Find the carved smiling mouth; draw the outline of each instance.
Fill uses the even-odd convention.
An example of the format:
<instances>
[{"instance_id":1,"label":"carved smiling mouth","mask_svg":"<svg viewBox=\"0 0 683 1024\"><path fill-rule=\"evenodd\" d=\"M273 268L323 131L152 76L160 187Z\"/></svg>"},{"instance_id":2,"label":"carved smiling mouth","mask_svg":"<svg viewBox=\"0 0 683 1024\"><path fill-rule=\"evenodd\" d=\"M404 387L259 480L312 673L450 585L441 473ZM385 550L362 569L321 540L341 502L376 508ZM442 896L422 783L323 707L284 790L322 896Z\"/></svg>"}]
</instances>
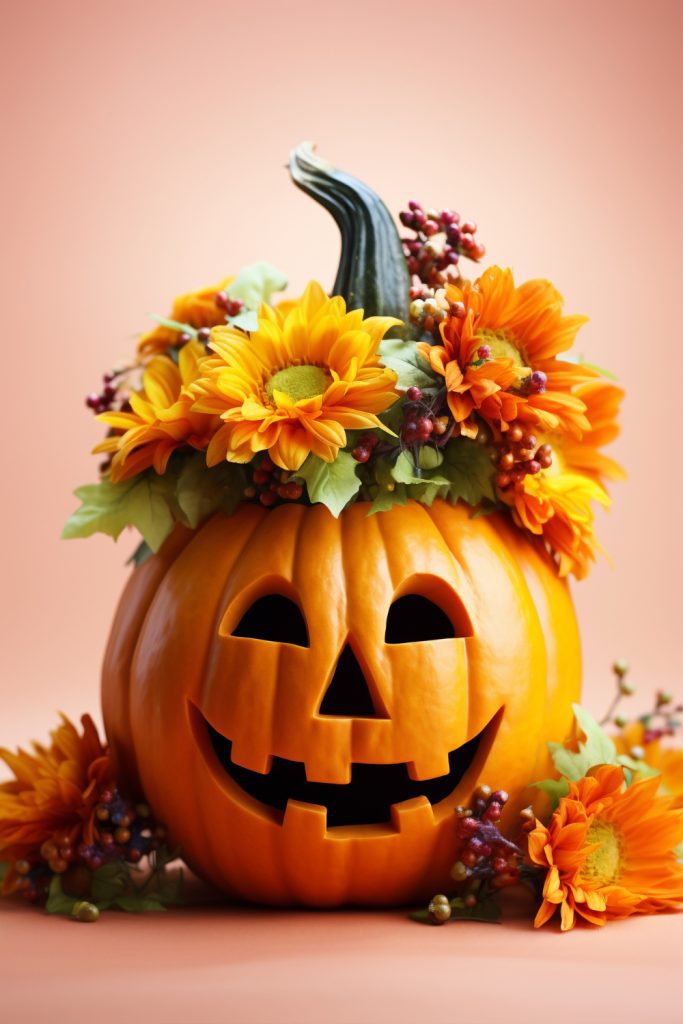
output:
<instances>
[{"instance_id":1,"label":"carved smiling mouth","mask_svg":"<svg viewBox=\"0 0 683 1024\"><path fill-rule=\"evenodd\" d=\"M391 807L418 797L426 797L433 806L453 793L472 765L479 750L485 756L488 752L500 719L499 711L483 730L463 745L449 753L449 773L432 779L416 780L410 778L407 763L389 764L352 763L350 782L342 784L307 781L304 763L273 756L270 770L263 774L238 765L231 760L232 742L215 729L198 712L208 733L212 749L226 774L251 798L283 813L289 800L322 806L327 809L327 826L382 824L391 821Z\"/></svg>"}]
</instances>

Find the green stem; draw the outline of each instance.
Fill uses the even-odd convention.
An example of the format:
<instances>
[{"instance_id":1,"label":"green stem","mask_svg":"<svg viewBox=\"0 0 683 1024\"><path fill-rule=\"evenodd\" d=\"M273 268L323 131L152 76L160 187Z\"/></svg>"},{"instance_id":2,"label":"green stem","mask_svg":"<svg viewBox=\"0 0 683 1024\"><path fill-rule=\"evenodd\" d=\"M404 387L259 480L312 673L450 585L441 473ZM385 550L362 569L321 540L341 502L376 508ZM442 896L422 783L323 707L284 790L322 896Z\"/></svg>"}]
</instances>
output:
<instances>
[{"instance_id":1,"label":"green stem","mask_svg":"<svg viewBox=\"0 0 683 1024\"><path fill-rule=\"evenodd\" d=\"M352 176L336 169L315 154L312 143L301 143L290 155L289 168L294 183L329 211L339 227L342 243L339 267L332 294L343 296L349 308L362 308L367 316L377 315L398 317L409 328L409 296L410 280L400 238L391 215L382 201L373 190Z\"/></svg>"}]
</instances>

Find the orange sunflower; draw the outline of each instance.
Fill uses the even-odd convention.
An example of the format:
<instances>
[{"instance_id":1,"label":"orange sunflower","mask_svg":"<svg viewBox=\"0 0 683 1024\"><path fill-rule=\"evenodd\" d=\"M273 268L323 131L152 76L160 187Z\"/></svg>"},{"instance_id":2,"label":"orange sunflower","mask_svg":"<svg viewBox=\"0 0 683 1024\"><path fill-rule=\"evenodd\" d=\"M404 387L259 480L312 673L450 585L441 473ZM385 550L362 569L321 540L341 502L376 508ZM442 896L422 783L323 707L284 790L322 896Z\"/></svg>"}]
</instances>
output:
<instances>
[{"instance_id":1,"label":"orange sunflower","mask_svg":"<svg viewBox=\"0 0 683 1024\"><path fill-rule=\"evenodd\" d=\"M16 888L19 877L14 866L17 861L24 860L32 864L40 861L43 844L53 842L57 838L61 847L76 848L80 842L92 843L96 835L95 809L102 791L112 784L112 768L107 750L100 741L96 727L88 714L81 718L83 734L63 715L61 725L51 734L52 744L46 747L34 742L34 752L0 750L0 757L12 771L14 780L0 784L0 861L10 862L11 866L3 881L3 892L10 892Z\"/></svg>"},{"instance_id":2,"label":"orange sunflower","mask_svg":"<svg viewBox=\"0 0 683 1024\"><path fill-rule=\"evenodd\" d=\"M604 485L605 479L623 479L624 473L618 464L598 449L618 435L617 414L624 393L621 389L601 378L580 383L575 389L585 406L589 429L581 441L572 436L558 432L541 435L538 441L552 446L552 465L536 474L528 474L520 481L498 493L502 500L511 507L516 524L543 538L557 557L559 574L565 576L572 572L579 579L585 576L598 548L594 530L594 503L609 508L610 500Z\"/></svg>"},{"instance_id":3,"label":"orange sunflower","mask_svg":"<svg viewBox=\"0 0 683 1024\"><path fill-rule=\"evenodd\" d=\"M143 391L131 393L129 400L131 411L113 411L101 414L96 418L111 427L116 432L96 446L93 452L112 454L111 478L114 483L129 478L152 466L158 474L164 474L171 453L183 444L202 450L208 445L211 434L216 426L215 418L195 410L189 388L202 372L202 365L206 358L204 348L199 342L190 341L179 352L177 365L170 357L163 355L155 356L146 367L143 378Z\"/></svg>"},{"instance_id":4,"label":"orange sunflower","mask_svg":"<svg viewBox=\"0 0 683 1024\"><path fill-rule=\"evenodd\" d=\"M197 329L210 328L225 322L226 316L225 308L216 301L216 297L227 289L234 277L227 277L217 284L178 296L174 302L169 318ZM144 356L151 356L165 352L168 348L176 345L179 337L178 330L159 325L141 337L138 343L138 352Z\"/></svg>"},{"instance_id":5,"label":"orange sunflower","mask_svg":"<svg viewBox=\"0 0 683 1024\"><path fill-rule=\"evenodd\" d=\"M440 326L443 345L418 344L418 350L434 371L444 377L450 409L464 436L476 437L478 429L472 414L477 413L495 430L505 431L514 419L542 430L566 429L578 437L589 428L584 403L573 391L575 386L596 374L577 364L559 360L557 356L571 347L577 331L587 318L580 316L563 316L563 298L547 280L533 280L515 287L512 271L493 266L475 282L447 286L446 299L452 310L457 303L461 315L448 315Z\"/></svg>"},{"instance_id":6,"label":"orange sunflower","mask_svg":"<svg viewBox=\"0 0 683 1024\"><path fill-rule=\"evenodd\" d=\"M363 310L347 311L343 297L328 298L319 284L311 281L300 300L283 309L261 305L257 330L249 336L228 326L213 329L210 344L217 356L204 364L205 376L193 386L194 409L204 414L220 416L224 423L208 444L207 461L210 466L222 461L249 462L256 452L267 450L272 460L283 470L296 471L311 453L330 463L346 443L346 429L385 428L376 416L396 401L396 375L379 362L378 346L386 331L401 322L389 317L363 317Z\"/></svg>"},{"instance_id":7,"label":"orange sunflower","mask_svg":"<svg viewBox=\"0 0 683 1024\"><path fill-rule=\"evenodd\" d=\"M679 863L674 851L683 838L683 815L672 807L670 799L656 795L659 778L640 779L625 789L624 771L620 766L601 765L577 782L570 782L568 795L562 798L547 827L537 820L535 829L529 835L529 856L532 862L546 870L542 903L535 919L535 927L541 927L560 907L562 931L571 930L579 918L596 925L637 914L683 908L683 865Z\"/></svg>"}]
</instances>

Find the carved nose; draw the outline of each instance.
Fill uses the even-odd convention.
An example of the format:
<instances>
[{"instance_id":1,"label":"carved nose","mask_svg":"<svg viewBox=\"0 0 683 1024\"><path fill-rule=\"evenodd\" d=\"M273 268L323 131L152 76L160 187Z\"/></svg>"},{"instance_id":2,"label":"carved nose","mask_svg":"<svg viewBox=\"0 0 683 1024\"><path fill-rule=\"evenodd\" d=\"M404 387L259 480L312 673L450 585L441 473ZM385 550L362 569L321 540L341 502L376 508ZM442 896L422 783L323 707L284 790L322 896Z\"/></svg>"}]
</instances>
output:
<instances>
[{"instance_id":1,"label":"carved nose","mask_svg":"<svg viewBox=\"0 0 683 1024\"><path fill-rule=\"evenodd\" d=\"M377 707L362 669L349 643L347 643L342 651L337 663L334 674L321 703L319 714L331 716L388 718L388 715Z\"/></svg>"}]
</instances>

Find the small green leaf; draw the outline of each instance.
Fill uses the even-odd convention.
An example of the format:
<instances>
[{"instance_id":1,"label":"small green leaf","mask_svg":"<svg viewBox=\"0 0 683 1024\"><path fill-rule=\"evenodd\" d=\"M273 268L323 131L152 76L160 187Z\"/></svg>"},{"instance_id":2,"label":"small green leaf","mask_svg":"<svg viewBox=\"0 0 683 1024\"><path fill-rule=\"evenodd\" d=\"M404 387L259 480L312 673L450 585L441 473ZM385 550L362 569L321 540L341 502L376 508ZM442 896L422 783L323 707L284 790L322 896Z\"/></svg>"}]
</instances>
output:
<instances>
[{"instance_id":1,"label":"small green leaf","mask_svg":"<svg viewBox=\"0 0 683 1024\"><path fill-rule=\"evenodd\" d=\"M408 451L403 451L397 459L392 469L392 476L398 483L409 484L424 484L449 485L450 481L447 477L432 470L418 470L415 465L413 459Z\"/></svg>"},{"instance_id":2,"label":"small green leaf","mask_svg":"<svg viewBox=\"0 0 683 1024\"><path fill-rule=\"evenodd\" d=\"M547 795L550 801L551 809L554 810L558 805L561 798L567 795L569 787L566 777L558 780L552 779L547 779L531 784L534 788L539 789Z\"/></svg>"},{"instance_id":3,"label":"small green leaf","mask_svg":"<svg viewBox=\"0 0 683 1024\"><path fill-rule=\"evenodd\" d=\"M48 913L53 914L70 916L73 908L79 899L66 894L62 889L61 878L59 874L54 874L50 882L46 907Z\"/></svg>"},{"instance_id":4,"label":"small green leaf","mask_svg":"<svg viewBox=\"0 0 683 1024\"><path fill-rule=\"evenodd\" d=\"M117 897L113 902L113 906L130 913L160 912L165 912L168 908L153 895L146 895L142 893L136 893L135 895L123 896Z\"/></svg>"},{"instance_id":5,"label":"small green leaf","mask_svg":"<svg viewBox=\"0 0 683 1024\"><path fill-rule=\"evenodd\" d=\"M404 341L398 338L385 338L381 343L379 349L380 358L383 364L394 371L398 377L398 386L403 389L413 386L417 386L423 390L433 390L439 388L443 383L431 370L428 363L420 357L414 343L410 341Z\"/></svg>"},{"instance_id":6,"label":"small green leaf","mask_svg":"<svg viewBox=\"0 0 683 1024\"><path fill-rule=\"evenodd\" d=\"M395 505L405 506L408 499L408 495L406 486L402 484L397 484L392 491L385 487L381 487L376 495L368 512L368 515L373 515L382 511L388 511Z\"/></svg>"},{"instance_id":7,"label":"small green leaf","mask_svg":"<svg viewBox=\"0 0 683 1024\"><path fill-rule=\"evenodd\" d=\"M655 777L661 774L660 770L642 760L637 760L627 755L618 755L617 762L640 778Z\"/></svg>"},{"instance_id":8,"label":"small green leaf","mask_svg":"<svg viewBox=\"0 0 683 1024\"><path fill-rule=\"evenodd\" d=\"M420 909L422 910L417 910L410 913L410 918L421 923L430 924L432 923L430 918L429 911L425 909Z\"/></svg>"},{"instance_id":9,"label":"small green leaf","mask_svg":"<svg viewBox=\"0 0 683 1024\"><path fill-rule=\"evenodd\" d=\"M592 767L602 764L611 764L615 765L620 763L614 743L589 713L578 704L572 705L577 723L584 736L584 740L579 742L577 751L571 750L559 743L549 743L548 745L554 765L559 774L572 781L576 781L584 777Z\"/></svg>"},{"instance_id":10,"label":"small green leaf","mask_svg":"<svg viewBox=\"0 0 683 1024\"><path fill-rule=\"evenodd\" d=\"M126 526L135 526L151 549L156 552L173 528L174 520L170 505L173 500L174 481L171 475L161 476L150 470L130 480L115 484L105 479L96 484L79 487L74 493L83 504L74 512L65 525L62 534L63 539L87 537L97 532L102 532L116 539Z\"/></svg>"},{"instance_id":11,"label":"small green leaf","mask_svg":"<svg viewBox=\"0 0 683 1024\"><path fill-rule=\"evenodd\" d=\"M154 320L162 326L179 332L188 334L193 338L197 338L197 330L189 324L185 324L175 320L163 317L154 313L149 313L150 318Z\"/></svg>"},{"instance_id":12,"label":"small green leaf","mask_svg":"<svg viewBox=\"0 0 683 1024\"><path fill-rule=\"evenodd\" d=\"M92 901L99 905L104 904L109 905L125 893L127 887L131 884L130 873L127 865L121 861L114 861L104 865L93 873L91 884L91 895Z\"/></svg>"},{"instance_id":13,"label":"small green leaf","mask_svg":"<svg viewBox=\"0 0 683 1024\"><path fill-rule=\"evenodd\" d=\"M342 510L357 493L362 483L356 473L357 464L350 453L341 450L333 462L328 463L313 454L309 455L300 469L296 471L296 476L305 481L311 502L325 504L335 517L338 517Z\"/></svg>"},{"instance_id":14,"label":"small green leaf","mask_svg":"<svg viewBox=\"0 0 683 1024\"><path fill-rule=\"evenodd\" d=\"M235 316L229 318L230 325L243 331L250 333L257 331L258 327L258 313L254 310L244 310Z\"/></svg>"},{"instance_id":15,"label":"small green leaf","mask_svg":"<svg viewBox=\"0 0 683 1024\"><path fill-rule=\"evenodd\" d=\"M136 567L144 563L153 553L148 544L143 540L137 547L126 564L134 564Z\"/></svg>"},{"instance_id":16,"label":"small green leaf","mask_svg":"<svg viewBox=\"0 0 683 1024\"><path fill-rule=\"evenodd\" d=\"M248 309L257 311L262 302L269 303L272 293L282 291L287 287L288 281L286 276L272 265L264 261L260 261L243 268L226 289L229 299L240 299ZM237 317L230 321L234 323Z\"/></svg>"},{"instance_id":17,"label":"small green leaf","mask_svg":"<svg viewBox=\"0 0 683 1024\"><path fill-rule=\"evenodd\" d=\"M212 468L207 467L205 457L202 453L197 453L185 461L178 475L175 491L175 499L183 521L193 530L220 508L228 515L232 513L243 495L245 482L243 470L237 465L226 462Z\"/></svg>"},{"instance_id":18,"label":"small green leaf","mask_svg":"<svg viewBox=\"0 0 683 1024\"><path fill-rule=\"evenodd\" d=\"M478 506L483 499L495 501L492 466L486 446L465 438L459 438L450 441L445 449L444 460L439 472L449 481L449 497L451 501L462 500L472 506Z\"/></svg>"}]
</instances>

